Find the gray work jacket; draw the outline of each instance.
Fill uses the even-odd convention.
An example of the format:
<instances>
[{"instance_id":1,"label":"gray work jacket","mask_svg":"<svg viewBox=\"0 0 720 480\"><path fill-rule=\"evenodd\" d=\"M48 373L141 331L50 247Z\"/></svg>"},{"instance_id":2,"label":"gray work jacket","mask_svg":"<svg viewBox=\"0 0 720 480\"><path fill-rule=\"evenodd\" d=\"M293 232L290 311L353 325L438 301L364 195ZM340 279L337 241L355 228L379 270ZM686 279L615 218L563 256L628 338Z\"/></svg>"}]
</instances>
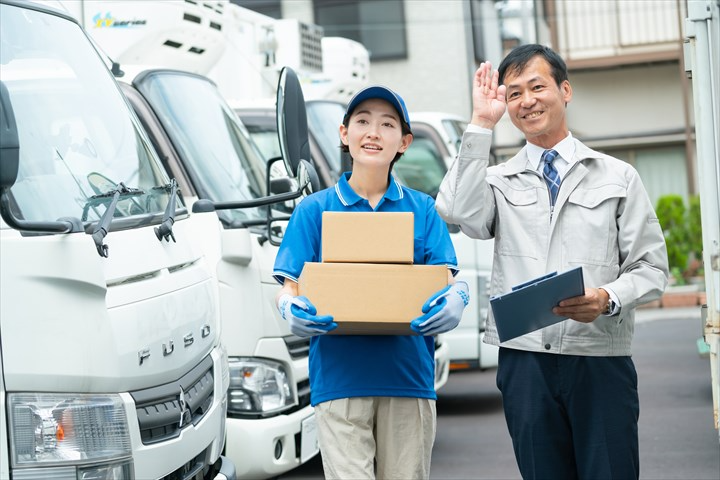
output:
<instances>
[{"instance_id":1,"label":"gray work jacket","mask_svg":"<svg viewBox=\"0 0 720 480\"><path fill-rule=\"evenodd\" d=\"M634 324L634 310L636 306L659 298L667 284L668 266L665 242L657 217L636 170L625 162L593 150L576 140L576 162L564 176L553 212L545 180L531 167L524 147L515 157L500 165L488 167L491 134L466 132L458 155L442 182L436 202L438 212L448 223L459 225L464 233L473 238L485 239L494 238L494 253L490 294L495 295L508 292L514 286L553 271L561 272L579 265L583 267L585 287L607 287L617 295L621 307L619 315L601 316L589 324L568 320L503 343L503 347L560 354L596 356L630 356ZM499 344L494 320L490 311L485 341L495 345Z\"/></svg>"}]
</instances>

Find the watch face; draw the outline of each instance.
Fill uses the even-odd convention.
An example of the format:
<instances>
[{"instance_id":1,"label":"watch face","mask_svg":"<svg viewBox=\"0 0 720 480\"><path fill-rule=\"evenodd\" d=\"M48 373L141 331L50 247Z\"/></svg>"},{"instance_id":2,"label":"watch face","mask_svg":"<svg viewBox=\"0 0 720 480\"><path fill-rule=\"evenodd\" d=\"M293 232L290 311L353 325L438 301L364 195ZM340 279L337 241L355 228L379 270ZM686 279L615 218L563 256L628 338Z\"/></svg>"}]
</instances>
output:
<instances>
[{"instance_id":1,"label":"watch face","mask_svg":"<svg viewBox=\"0 0 720 480\"><path fill-rule=\"evenodd\" d=\"M607 308L605 313L606 315L610 315L614 312L615 308L615 303L612 299L610 300L609 300Z\"/></svg>"}]
</instances>

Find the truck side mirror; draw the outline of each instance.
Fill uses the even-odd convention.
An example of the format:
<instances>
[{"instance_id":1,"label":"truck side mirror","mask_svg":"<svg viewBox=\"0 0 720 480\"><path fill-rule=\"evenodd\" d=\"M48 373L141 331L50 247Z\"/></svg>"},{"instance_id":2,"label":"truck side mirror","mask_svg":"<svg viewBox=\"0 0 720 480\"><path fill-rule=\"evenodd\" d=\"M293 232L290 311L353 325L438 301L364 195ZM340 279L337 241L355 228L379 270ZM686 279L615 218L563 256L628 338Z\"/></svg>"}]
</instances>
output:
<instances>
[{"instance_id":1,"label":"truck side mirror","mask_svg":"<svg viewBox=\"0 0 720 480\"><path fill-rule=\"evenodd\" d=\"M320 187L317 173L310 162L311 157L308 128L307 115L304 97L300 83L295 72L290 67L283 67L278 82L276 104L276 115L278 138L282 158L289 174L294 177L305 176L301 171L301 163L307 173L305 180L310 180L312 191L318 191ZM300 181L301 186L306 182Z\"/></svg>"},{"instance_id":2,"label":"truck side mirror","mask_svg":"<svg viewBox=\"0 0 720 480\"><path fill-rule=\"evenodd\" d=\"M14 185L17 179L19 164L19 139L16 121L8 90L4 82L0 81L0 190L8 189Z\"/></svg>"},{"instance_id":3,"label":"truck side mirror","mask_svg":"<svg viewBox=\"0 0 720 480\"><path fill-rule=\"evenodd\" d=\"M306 195L308 195L319 190L320 186L319 178L316 170L312 164L309 161L302 159L298 167L298 182L300 186L304 186L304 191Z\"/></svg>"}]
</instances>

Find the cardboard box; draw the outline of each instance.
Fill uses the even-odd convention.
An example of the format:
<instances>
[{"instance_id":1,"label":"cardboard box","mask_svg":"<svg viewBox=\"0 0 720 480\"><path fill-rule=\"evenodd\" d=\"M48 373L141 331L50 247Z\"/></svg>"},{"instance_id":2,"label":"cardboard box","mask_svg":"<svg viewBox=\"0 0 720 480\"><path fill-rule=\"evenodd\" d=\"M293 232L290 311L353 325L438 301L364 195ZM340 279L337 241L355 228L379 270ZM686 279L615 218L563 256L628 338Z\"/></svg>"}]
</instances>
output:
<instances>
[{"instance_id":1,"label":"cardboard box","mask_svg":"<svg viewBox=\"0 0 720 480\"><path fill-rule=\"evenodd\" d=\"M322 233L322 261L328 263L392 263L413 264L414 241L413 214L409 212L323 212Z\"/></svg>"},{"instance_id":2,"label":"cardboard box","mask_svg":"<svg viewBox=\"0 0 720 480\"><path fill-rule=\"evenodd\" d=\"M443 265L403 265L348 263L313 263L307 262L299 279L299 294L307 297L316 306L319 315L333 315L338 327L332 334L373 334L412 335L416 334L410 328L410 322L422 314L421 307L429 297L446 286L448 282L448 268Z\"/></svg>"}]
</instances>

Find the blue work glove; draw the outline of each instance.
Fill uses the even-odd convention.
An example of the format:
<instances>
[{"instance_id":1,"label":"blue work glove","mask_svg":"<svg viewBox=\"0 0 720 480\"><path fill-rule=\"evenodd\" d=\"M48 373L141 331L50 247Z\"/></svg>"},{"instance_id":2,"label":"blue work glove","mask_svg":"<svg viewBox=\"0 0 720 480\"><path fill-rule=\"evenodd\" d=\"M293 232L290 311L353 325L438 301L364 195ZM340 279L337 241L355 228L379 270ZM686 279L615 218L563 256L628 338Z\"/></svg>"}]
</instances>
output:
<instances>
[{"instance_id":1,"label":"blue work glove","mask_svg":"<svg viewBox=\"0 0 720 480\"><path fill-rule=\"evenodd\" d=\"M318 316L316 308L306 297L302 296L294 297L288 294L283 294L278 301L278 309L283 319L287 321L290 327L291 332L299 337L307 337L324 334L337 328L337 324L333 321L333 317L328 315Z\"/></svg>"},{"instance_id":2,"label":"blue work glove","mask_svg":"<svg viewBox=\"0 0 720 480\"><path fill-rule=\"evenodd\" d=\"M411 323L411 329L417 333L423 335L434 335L450 331L458 325L461 319L463 311L469 301L468 286L466 282L459 281L449 285L432 296L426 301L422 308L423 315L415 319Z\"/></svg>"}]
</instances>

